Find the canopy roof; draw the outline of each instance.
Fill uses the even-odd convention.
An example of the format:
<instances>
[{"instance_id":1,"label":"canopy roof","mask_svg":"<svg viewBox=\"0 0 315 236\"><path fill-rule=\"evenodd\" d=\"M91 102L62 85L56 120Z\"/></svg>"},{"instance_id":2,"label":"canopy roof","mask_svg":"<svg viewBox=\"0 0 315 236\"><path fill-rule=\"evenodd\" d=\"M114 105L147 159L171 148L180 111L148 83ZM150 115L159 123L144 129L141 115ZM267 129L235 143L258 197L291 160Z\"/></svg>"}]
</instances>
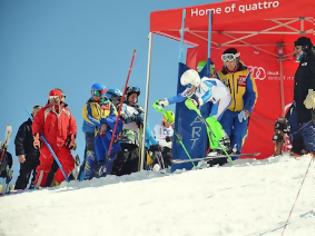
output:
<instances>
[{"instance_id":1,"label":"canopy roof","mask_svg":"<svg viewBox=\"0 0 315 236\"><path fill-rule=\"evenodd\" d=\"M209 4L169 10L152 12L150 18L150 32L178 40L180 39L180 34L182 10L186 8L185 31L185 41L190 44L195 45L200 45L207 44L208 20L208 15L210 11L213 15L212 26L212 47L217 48L234 46L232 47L248 46L271 55L276 56L275 49L268 47L277 43L284 42L284 46L289 44L292 48L292 42L301 34L314 35L314 25L315 5L314 0L287 0L267 1L245 0L243 1L227 1L220 3Z\"/></svg>"}]
</instances>

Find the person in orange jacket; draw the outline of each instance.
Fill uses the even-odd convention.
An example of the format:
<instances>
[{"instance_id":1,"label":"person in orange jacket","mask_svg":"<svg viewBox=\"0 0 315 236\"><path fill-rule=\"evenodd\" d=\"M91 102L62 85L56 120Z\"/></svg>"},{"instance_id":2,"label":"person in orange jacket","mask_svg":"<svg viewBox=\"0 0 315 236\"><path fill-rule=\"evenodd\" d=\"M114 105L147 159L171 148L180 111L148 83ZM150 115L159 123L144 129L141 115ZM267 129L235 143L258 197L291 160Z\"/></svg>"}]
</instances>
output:
<instances>
[{"instance_id":1,"label":"person in orange jacket","mask_svg":"<svg viewBox=\"0 0 315 236\"><path fill-rule=\"evenodd\" d=\"M35 148L40 148L40 163L36 170L36 176L34 182L34 186L39 187L46 187L51 184L46 181L53 164L54 159L48 148L45 144L40 142L40 137L43 135L46 139L52 148L59 160L67 176L72 172L75 164L75 160L71 153L71 149L75 149L76 145L75 138L76 138L77 128L75 119L67 107L63 105L63 92L59 89L52 89L49 93L49 100L46 106L40 109L34 118L32 126L32 131L34 138L34 142L33 144ZM54 174L52 185L58 185L65 179L60 168Z\"/></svg>"}]
</instances>

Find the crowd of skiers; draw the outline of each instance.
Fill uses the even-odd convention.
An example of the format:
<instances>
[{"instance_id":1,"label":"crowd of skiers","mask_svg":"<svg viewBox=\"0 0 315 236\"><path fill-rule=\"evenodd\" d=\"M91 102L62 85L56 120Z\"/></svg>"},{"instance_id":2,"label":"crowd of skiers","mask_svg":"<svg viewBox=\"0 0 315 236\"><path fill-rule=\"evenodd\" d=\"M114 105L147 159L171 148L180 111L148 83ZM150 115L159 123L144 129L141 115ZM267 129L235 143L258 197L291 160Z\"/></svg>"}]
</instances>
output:
<instances>
[{"instance_id":1,"label":"crowd of skiers","mask_svg":"<svg viewBox=\"0 0 315 236\"><path fill-rule=\"evenodd\" d=\"M84 106L82 112L85 143L84 158L77 177L81 181L110 174L119 176L139 171L142 136L144 131L146 135L145 145L146 151L145 168L153 168L154 164L161 168L171 166L172 152L173 126L175 119L174 112L163 109L169 105L189 100L193 106L199 108L208 102L212 104L208 119L212 134L209 144L211 149L222 149L229 153L241 153L247 131L250 114L253 110L258 96L255 82L248 68L241 62L238 50L234 48L227 48L221 56L224 65L221 71L216 71L213 63L210 59L198 63L197 68L186 70L180 78L180 83L187 88L181 93L169 98L158 99L155 103L155 108L163 112L163 121L154 127L153 132L148 128L143 130L144 111L138 103L140 89L136 87L127 87L124 95L119 89L107 89L103 84L95 83L91 86L91 96ZM15 140L16 154L20 163L20 172L14 189L26 189L32 174L31 188L55 186L71 176L77 162L71 151L76 148L76 140L77 130L76 121L69 109L62 89L56 88L49 92L48 101L45 106L34 106L31 117L19 127ZM314 120L315 98L315 57L311 49L313 45L308 38L302 37L295 42L295 53L300 65L295 76L294 105L294 120L291 126L295 127L292 143L299 136L303 143L303 150L310 152L315 152L315 129ZM206 76L201 72L205 70L209 72Z\"/></svg>"}]
</instances>

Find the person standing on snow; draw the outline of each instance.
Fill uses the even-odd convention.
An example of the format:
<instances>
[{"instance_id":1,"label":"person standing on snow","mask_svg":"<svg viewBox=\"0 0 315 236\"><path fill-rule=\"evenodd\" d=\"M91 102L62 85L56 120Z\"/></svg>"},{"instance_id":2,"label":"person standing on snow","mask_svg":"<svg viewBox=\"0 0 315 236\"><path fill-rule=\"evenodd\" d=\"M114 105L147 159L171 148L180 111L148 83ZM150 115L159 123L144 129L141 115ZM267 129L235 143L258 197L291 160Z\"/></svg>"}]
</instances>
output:
<instances>
[{"instance_id":1,"label":"person standing on snow","mask_svg":"<svg viewBox=\"0 0 315 236\"><path fill-rule=\"evenodd\" d=\"M174 113L172 111L168 110L163 114L163 118L161 124L156 124L153 130L154 135L156 138L161 149L161 152L166 166L170 166L171 165L172 153L172 141L174 133L173 124L174 126L175 117Z\"/></svg>"},{"instance_id":2,"label":"person standing on snow","mask_svg":"<svg viewBox=\"0 0 315 236\"><path fill-rule=\"evenodd\" d=\"M215 78L211 78L205 77L200 78L200 76L198 72L192 69L189 69L183 73L180 79L181 85L188 86L182 93L170 98L159 99L157 103L161 106L165 107L171 104L176 103L182 102L189 98L193 100L196 106L200 107L205 104L209 102L211 103L211 109L207 119L209 126L213 127L211 137L212 135L212 140L210 145L212 149L222 149L222 145L227 146L229 145L229 141L219 122L222 114L230 103L231 97L229 91L225 85L219 80Z\"/></svg>"},{"instance_id":3,"label":"person standing on snow","mask_svg":"<svg viewBox=\"0 0 315 236\"><path fill-rule=\"evenodd\" d=\"M34 140L33 145L35 148L40 149L40 163L36 170L36 177L34 183L34 187L47 187L47 178L53 164L54 159L46 144L40 142L40 137L44 136L58 158L67 176L72 172L75 163L74 158L71 154L71 149L75 149L76 145L75 139L76 139L77 128L75 119L70 112L62 103L62 99L63 95L60 89L52 89L49 93L49 101L47 105L39 110L34 118L32 126L32 131ZM59 185L65 178L59 168L54 174L52 184L54 186Z\"/></svg>"},{"instance_id":4,"label":"person standing on snow","mask_svg":"<svg viewBox=\"0 0 315 236\"><path fill-rule=\"evenodd\" d=\"M120 139L121 151L119 152L115 161L114 160L113 174L118 175L118 176L132 173L137 172L139 168L140 147L142 129L143 125L143 121L144 113L143 109L138 104L138 98L140 95L140 89L137 87L128 87L126 94L126 100L123 104L121 112L121 116L123 123L122 134L121 132Z\"/></svg>"},{"instance_id":5,"label":"person standing on snow","mask_svg":"<svg viewBox=\"0 0 315 236\"><path fill-rule=\"evenodd\" d=\"M231 147L234 153L240 154L247 133L249 117L254 108L257 97L257 90L255 81L248 69L240 60L240 53L234 48L229 48L224 51L221 57L224 64L223 68L218 74L219 79L229 88L232 99L229 108L222 114L221 123L225 131L230 138L231 142Z\"/></svg>"},{"instance_id":6,"label":"person standing on snow","mask_svg":"<svg viewBox=\"0 0 315 236\"><path fill-rule=\"evenodd\" d=\"M115 107L107 97L102 97L100 101L101 113L101 118L98 122L97 127L97 133L94 142L96 157L96 163L94 164L95 168L95 176L97 177L106 176L107 174L111 174L113 163L116 157L116 154L121 150L119 142L117 142L118 135L121 131L122 127L122 123L121 120L118 121L115 133L114 141L109 154L109 150L110 142L113 134L113 130L117 119L117 113Z\"/></svg>"},{"instance_id":7,"label":"person standing on snow","mask_svg":"<svg viewBox=\"0 0 315 236\"><path fill-rule=\"evenodd\" d=\"M296 113L296 118L297 130L302 137L304 145L306 151L312 154L313 157L315 157L315 55L313 49L313 45L310 39L306 37L299 37L294 43L295 49L294 54L299 65L295 74L294 81L294 98L295 108L293 112Z\"/></svg>"},{"instance_id":8,"label":"person standing on snow","mask_svg":"<svg viewBox=\"0 0 315 236\"><path fill-rule=\"evenodd\" d=\"M107 88L102 84L98 83L94 83L91 87L91 97L84 106L82 111L83 123L83 131L85 134L85 139L86 143L84 155L84 160L81 166L80 171L79 178L80 180L93 178L95 174L96 161L95 144L95 137L100 127L100 120L108 116L116 115L116 110L114 106L110 104L103 109L100 104L101 100L107 92Z\"/></svg>"},{"instance_id":9,"label":"person standing on snow","mask_svg":"<svg viewBox=\"0 0 315 236\"><path fill-rule=\"evenodd\" d=\"M15 140L15 148L16 156L18 156L18 160L20 165L19 175L15 184L15 190L19 189L23 190L27 188L32 172L33 172L33 177L31 182L30 189L34 188L33 187L33 181L35 180L36 172L36 168L39 164L39 154L40 156L39 150L34 148L33 143L32 127L33 119L37 113L42 107L38 105L34 105L32 112L31 117L20 126L16 135Z\"/></svg>"}]
</instances>

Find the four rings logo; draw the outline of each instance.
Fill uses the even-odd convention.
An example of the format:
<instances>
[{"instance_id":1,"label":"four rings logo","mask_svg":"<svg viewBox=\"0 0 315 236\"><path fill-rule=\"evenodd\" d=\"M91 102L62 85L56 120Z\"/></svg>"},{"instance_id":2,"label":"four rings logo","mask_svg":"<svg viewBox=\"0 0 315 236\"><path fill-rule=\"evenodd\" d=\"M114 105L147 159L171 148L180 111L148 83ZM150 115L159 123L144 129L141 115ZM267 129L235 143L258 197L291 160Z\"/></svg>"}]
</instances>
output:
<instances>
[{"instance_id":1,"label":"four rings logo","mask_svg":"<svg viewBox=\"0 0 315 236\"><path fill-rule=\"evenodd\" d=\"M254 78L255 79L259 80L263 80L266 79L267 75L265 69L263 67L259 66L248 66L248 68Z\"/></svg>"}]
</instances>

